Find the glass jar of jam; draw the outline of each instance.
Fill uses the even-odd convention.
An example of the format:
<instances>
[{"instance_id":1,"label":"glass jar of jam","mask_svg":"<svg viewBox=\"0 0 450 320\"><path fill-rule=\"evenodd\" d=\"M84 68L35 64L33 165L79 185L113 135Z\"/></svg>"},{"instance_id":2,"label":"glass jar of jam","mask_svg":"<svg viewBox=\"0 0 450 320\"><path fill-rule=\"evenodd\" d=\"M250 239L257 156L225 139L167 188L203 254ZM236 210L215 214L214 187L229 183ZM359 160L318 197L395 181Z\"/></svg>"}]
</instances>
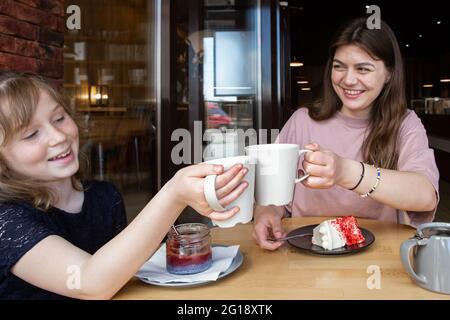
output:
<instances>
[{"instance_id":1,"label":"glass jar of jam","mask_svg":"<svg viewBox=\"0 0 450 320\"><path fill-rule=\"evenodd\" d=\"M175 226L177 233L171 228L167 236L166 245L166 262L167 270L169 273L182 275L198 273L206 270L212 265L212 255L210 229L205 224L197 223L188 223Z\"/></svg>"}]
</instances>

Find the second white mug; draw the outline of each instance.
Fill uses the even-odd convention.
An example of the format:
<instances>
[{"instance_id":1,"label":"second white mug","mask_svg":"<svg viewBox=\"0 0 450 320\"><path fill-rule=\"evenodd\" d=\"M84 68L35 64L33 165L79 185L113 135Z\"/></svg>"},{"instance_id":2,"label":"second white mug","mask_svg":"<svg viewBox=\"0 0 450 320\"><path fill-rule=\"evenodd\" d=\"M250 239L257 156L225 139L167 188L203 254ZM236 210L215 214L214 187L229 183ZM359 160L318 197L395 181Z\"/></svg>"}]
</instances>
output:
<instances>
[{"instance_id":1,"label":"second white mug","mask_svg":"<svg viewBox=\"0 0 450 320\"><path fill-rule=\"evenodd\" d=\"M308 173L298 178L298 162L301 155L307 152L312 152L309 150L300 150L298 144L264 144L260 145L254 145L246 147L247 154L250 158L251 162L256 164L255 177L255 193L256 203L263 206L271 205L275 205L279 206L288 204L292 201L294 192L295 184L308 178Z\"/></svg>"}]
</instances>

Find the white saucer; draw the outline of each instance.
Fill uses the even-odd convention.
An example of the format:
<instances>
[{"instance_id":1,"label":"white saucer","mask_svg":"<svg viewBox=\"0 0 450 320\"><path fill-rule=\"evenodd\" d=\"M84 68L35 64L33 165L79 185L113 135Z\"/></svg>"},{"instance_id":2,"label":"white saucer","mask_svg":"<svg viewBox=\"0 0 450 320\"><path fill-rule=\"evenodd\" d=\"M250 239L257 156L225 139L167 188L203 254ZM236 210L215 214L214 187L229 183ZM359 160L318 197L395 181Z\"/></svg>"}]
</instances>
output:
<instances>
[{"instance_id":1,"label":"white saucer","mask_svg":"<svg viewBox=\"0 0 450 320\"><path fill-rule=\"evenodd\" d=\"M184 287L197 286L213 282L215 281L208 280L192 282L173 282L163 283L143 277L136 276L138 279L148 284L160 286L171 287ZM243 257L242 253L239 248L236 255L233 259L228 269L220 273L216 281L232 273L242 265L243 261ZM213 244L212 247L228 247L223 245Z\"/></svg>"}]
</instances>

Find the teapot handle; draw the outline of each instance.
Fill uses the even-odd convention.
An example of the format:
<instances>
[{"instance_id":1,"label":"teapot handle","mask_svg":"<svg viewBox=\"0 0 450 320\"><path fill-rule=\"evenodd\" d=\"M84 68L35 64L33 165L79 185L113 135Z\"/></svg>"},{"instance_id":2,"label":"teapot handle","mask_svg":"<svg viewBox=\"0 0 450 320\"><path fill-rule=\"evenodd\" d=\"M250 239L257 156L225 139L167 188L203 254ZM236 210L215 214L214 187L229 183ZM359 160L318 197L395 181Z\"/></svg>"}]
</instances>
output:
<instances>
[{"instance_id":1,"label":"teapot handle","mask_svg":"<svg viewBox=\"0 0 450 320\"><path fill-rule=\"evenodd\" d=\"M432 222L430 223L425 223L418 226L417 229L416 234L421 238L425 237L424 236L423 232L427 229L434 229L446 231L450 231L450 223L438 222Z\"/></svg>"},{"instance_id":2,"label":"teapot handle","mask_svg":"<svg viewBox=\"0 0 450 320\"><path fill-rule=\"evenodd\" d=\"M412 277L418 282L422 284L426 284L426 278L422 275L417 275L415 271L413 269L411 263L410 256L411 248L412 250L415 246L422 245L426 245L427 240L426 239L422 239L420 240L416 238L412 238L405 241L401 244L400 250L400 254L403 266L411 277Z\"/></svg>"}]
</instances>

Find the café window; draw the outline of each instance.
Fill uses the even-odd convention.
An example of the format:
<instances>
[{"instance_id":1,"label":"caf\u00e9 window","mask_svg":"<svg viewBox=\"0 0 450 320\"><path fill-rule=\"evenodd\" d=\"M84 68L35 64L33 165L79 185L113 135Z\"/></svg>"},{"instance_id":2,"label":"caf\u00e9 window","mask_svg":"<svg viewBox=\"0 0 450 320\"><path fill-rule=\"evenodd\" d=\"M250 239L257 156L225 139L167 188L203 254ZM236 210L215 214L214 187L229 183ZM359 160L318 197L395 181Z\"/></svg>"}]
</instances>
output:
<instances>
[{"instance_id":1,"label":"caf\u00e9 window","mask_svg":"<svg viewBox=\"0 0 450 320\"><path fill-rule=\"evenodd\" d=\"M111 181L119 188L124 197L130 220L144 206L156 191L156 118L155 95L155 39L155 1L149 0L124 1L120 0L73 0L71 4L78 5L81 10L82 24L80 30L67 30L65 34L64 51L64 90L70 106L76 113L80 126L80 149L90 162L89 177L94 179Z\"/></svg>"},{"instance_id":2,"label":"caf\u00e9 window","mask_svg":"<svg viewBox=\"0 0 450 320\"><path fill-rule=\"evenodd\" d=\"M240 129L244 131L258 127L259 80L258 75L258 21L259 1L247 0L206 0L204 1L174 1L176 39L174 52L176 59L176 91L177 111L182 112L194 109L201 111L197 114L189 116L191 120L203 121L203 133L206 133L203 149L203 160L238 155L244 153L244 147L238 145L236 130ZM225 139L225 132L230 136Z\"/></svg>"}]
</instances>

